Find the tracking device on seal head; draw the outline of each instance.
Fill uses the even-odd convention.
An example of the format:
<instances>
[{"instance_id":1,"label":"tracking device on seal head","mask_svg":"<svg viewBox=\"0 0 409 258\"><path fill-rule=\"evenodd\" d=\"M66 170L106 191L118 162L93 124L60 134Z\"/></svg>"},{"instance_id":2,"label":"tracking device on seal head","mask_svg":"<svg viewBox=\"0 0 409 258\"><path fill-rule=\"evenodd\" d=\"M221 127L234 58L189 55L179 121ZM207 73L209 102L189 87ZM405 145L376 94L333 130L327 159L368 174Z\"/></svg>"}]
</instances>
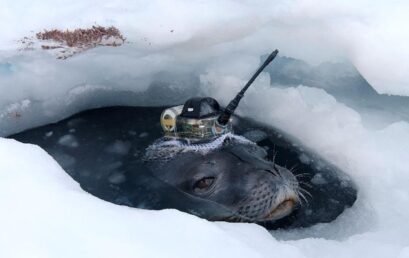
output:
<instances>
[{"instance_id":1,"label":"tracking device on seal head","mask_svg":"<svg viewBox=\"0 0 409 258\"><path fill-rule=\"evenodd\" d=\"M266 60L258 69L244 87L228 105L225 109L222 109L217 101L210 97L199 98L199 97L188 99L184 105L177 106L166 109L162 112L160 120L161 121L161 125L167 137L181 138L189 141L198 142L211 140L219 136L232 131L231 117L248 88L269 63L275 58L278 53L277 49L270 54Z\"/></svg>"}]
</instances>

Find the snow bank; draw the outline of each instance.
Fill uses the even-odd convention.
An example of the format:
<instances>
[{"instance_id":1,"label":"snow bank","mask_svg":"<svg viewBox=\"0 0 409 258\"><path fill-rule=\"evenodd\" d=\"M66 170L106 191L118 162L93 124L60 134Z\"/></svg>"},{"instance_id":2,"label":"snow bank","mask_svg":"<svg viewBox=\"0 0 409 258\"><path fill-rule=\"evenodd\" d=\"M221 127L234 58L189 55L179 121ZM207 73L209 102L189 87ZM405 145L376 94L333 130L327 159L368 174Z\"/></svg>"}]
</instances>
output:
<instances>
[{"instance_id":1,"label":"snow bank","mask_svg":"<svg viewBox=\"0 0 409 258\"><path fill-rule=\"evenodd\" d=\"M404 0L390 2L365 0L353 1L322 1L318 0L272 1L236 1L230 0L203 2L195 2L183 0L169 1L95 1L44 0L40 2L3 0L0 4L0 27L2 34L0 50L13 50L18 47L17 40L44 29L73 29L79 26L91 26L96 24L108 26L113 25L121 30L135 49L143 50L145 56L166 50L168 59L175 55L180 57L190 51L189 59L207 56L211 58L222 53L259 53L276 46L286 55L306 60L315 63L333 58L347 58L351 60L378 91L384 93L409 95L407 71L409 70L409 48L407 44L409 37L408 19L409 3Z\"/></svg>"},{"instance_id":2,"label":"snow bank","mask_svg":"<svg viewBox=\"0 0 409 258\"><path fill-rule=\"evenodd\" d=\"M2 34L0 41L0 92L5 94L0 94L0 136L25 129L30 126L60 119L81 109L112 104L112 94L117 94L115 99L121 102L116 104L140 105L179 104L181 97L198 94L199 76L205 73L213 73L238 79L247 78L259 62L259 56L279 47L281 54L303 59L315 63L332 59L350 59L379 92L394 94L409 95L408 87L409 49L405 43L409 38L408 26L400 26L407 21L406 12L409 8L405 1L394 1L393 4L363 0L352 3L341 1L322 3L316 0L242 2L229 0L205 3L197 3L184 0L170 1L92 1L44 0L40 2L2 0L0 4L0 27ZM46 29L74 29L78 27L86 28L96 24L106 26L117 26L129 41L125 46L115 48L101 47L63 61L57 60L48 52L39 50L31 51L18 50L21 46L18 40ZM140 92L149 88L154 89L148 94L139 97L122 91ZM166 94L153 94L161 92L164 86L168 89ZM232 93L230 86L224 93ZM41 118L34 115L41 112Z\"/></svg>"},{"instance_id":3,"label":"snow bank","mask_svg":"<svg viewBox=\"0 0 409 258\"><path fill-rule=\"evenodd\" d=\"M109 105L154 105L179 104L189 96L207 94L219 98L224 105L242 85L259 63L259 56L278 47L283 54L316 62L333 58L350 58L377 90L383 92L408 95L408 48L404 43L408 38L407 26L396 26L407 22L407 3L399 0L387 5L379 1L338 2L324 3L312 0L304 1L253 2L223 1L206 3L187 1L70 1L66 0L33 2L4 0L0 4L0 132L1 137L34 126L55 121L84 109ZM0 233L0 257L174 257L409 257L409 227L408 222L409 184L409 124L405 122L391 124L381 130L368 130L362 125L360 114L338 102L323 90L304 87L282 89L269 87L269 78L264 74L250 90L240 108L240 112L288 132L350 174L360 188L357 203L334 222L304 229L268 232L256 225L244 224L213 223L175 211L148 211L116 206L97 199L81 190L55 162L38 147L0 138ZM19 39L41 29L86 27L95 24L119 27L130 43L118 48L96 48L62 61L43 51L17 51Z\"/></svg>"}]
</instances>

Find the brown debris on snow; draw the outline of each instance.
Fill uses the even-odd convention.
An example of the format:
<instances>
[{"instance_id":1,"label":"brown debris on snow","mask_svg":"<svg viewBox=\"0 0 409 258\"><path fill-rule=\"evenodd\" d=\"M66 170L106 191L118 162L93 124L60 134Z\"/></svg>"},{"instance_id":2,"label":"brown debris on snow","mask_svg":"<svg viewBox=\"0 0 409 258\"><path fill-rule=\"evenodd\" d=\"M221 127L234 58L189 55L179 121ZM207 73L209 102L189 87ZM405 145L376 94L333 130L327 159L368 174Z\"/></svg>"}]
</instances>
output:
<instances>
[{"instance_id":1,"label":"brown debris on snow","mask_svg":"<svg viewBox=\"0 0 409 258\"><path fill-rule=\"evenodd\" d=\"M114 27L92 26L91 28L83 29L79 28L74 30L65 30L65 31L57 29L49 30L45 30L42 32L35 33L35 39L26 37L19 42L27 46L21 50L34 50L35 41L39 41L40 45L38 48L49 51L56 55L58 59L65 59L83 51L99 46L110 46L115 47L123 45L126 39L118 29Z\"/></svg>"},{"instance_id":2,"label":"brown debris on snow","mask_svg":"<svg viewBox=\"0 0 409 258\"><path fill-rule=\"evenodd\" d=\"M56 29L37 33L36 35L37 39L42 40L50 40L58 42L65 44L70 47L88 48L93 46L100 45L116 46L119 44L114 41L111 43L103 43L110 38L122 41L124 44L125 39L118 29L112 26L107 28L100 26L94 26L89 29L76 29L72 31L67 30L65 31L58 30Z\"/></svg>"}]
</instances>

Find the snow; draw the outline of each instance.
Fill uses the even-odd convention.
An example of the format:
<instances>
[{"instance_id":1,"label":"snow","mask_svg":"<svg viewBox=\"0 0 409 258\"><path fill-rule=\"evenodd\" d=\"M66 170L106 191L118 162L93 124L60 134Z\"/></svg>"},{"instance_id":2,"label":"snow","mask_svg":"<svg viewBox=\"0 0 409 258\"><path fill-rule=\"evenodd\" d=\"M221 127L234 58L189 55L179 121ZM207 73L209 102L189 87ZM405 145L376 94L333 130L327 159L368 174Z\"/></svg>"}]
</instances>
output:
<instances>
[{"instance_id":1,"label":"snow","mask_svg":"<svg viewBox=\"0 0 409 258\"><path fill-rule=\"evenodd\" d=\"M409 3L403 1L339 1L323 2L315 0L281 1L234 1L196 2L179 0L173 1L88 1L68 0L34 2L3 0L0 4L0 125L0 136L5 136L35 126L53 122L85 109L110 105L161 105L178 104L191 95L211 95L225 104L244 83L259 63L259 56L279 47L281 54L303 59L313 63L339 58L350 60L378 92L408 96L409 48L406 43L409 37L407 12ZM241 115L250 116L287 132L348 173L357 184L359 191L357 203L341 215L336 221L303 229L268 231L256 225L207 221L174 210L152 211L128 208L105 202L83 191L49 155L38 147L0 138L0 257L308 257L409 257L409 186L409 123L404 121L389 124L380 129L370 129L362 123L361 114L339 102L324 90L310 87L271 88L268 74L262 74L246 95L238 110ZM43 50L19 51L18 40L42 29L87 27L94 24L118 26L128 40L128 44L117 48L99 47L61 61ZM129 152L129 146L122 142L115 142L106 150L121 154ZM74 135L68 134L60 139L61 144L81 148ZM77 162L71 156L61 156L58 162ZM126 179L114 173L111 182L120 183ZM44 137L54 137L51 132Z\"/></svg>"}]
</instances>

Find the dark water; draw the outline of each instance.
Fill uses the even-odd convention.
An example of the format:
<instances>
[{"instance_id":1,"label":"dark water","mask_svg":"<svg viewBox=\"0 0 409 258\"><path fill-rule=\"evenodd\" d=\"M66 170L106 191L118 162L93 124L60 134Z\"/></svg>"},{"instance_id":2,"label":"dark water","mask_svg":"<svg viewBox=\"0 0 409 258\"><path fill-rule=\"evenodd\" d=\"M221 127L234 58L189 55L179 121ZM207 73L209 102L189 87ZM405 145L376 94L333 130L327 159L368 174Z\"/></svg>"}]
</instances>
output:
<instances>
[{"instance_id":1,"label":"dark water","mask_svg":"<svg viewBox=\"0 0 409 258\"><path fill-rule=\"evenodd\" d=\"M162 136L159 118L163 108L129 107L108 107L81 112L60 122L28 130L21 133L8 136L22 142L37 144L54 157L70 176L78 182L84 190L104 200L118 204L148 209L155 209L174 208L206 218L211 216L212 210L217 209L213 203L193 197L184 193L154 177L141 160L145 148L155 140ZM354 203L357 193L352 182L347 175L304 147L298 144L282 133L249 120L235 117L235 133L243 134L254 139L267 150L271 160L275 156L275 162L288 168L295 167L294 173L298 175L303 188L311 193L308 202L287 217L274 223L263 223L264 227L271 228L305 227L322 222L328 222L333 220L348 207Z\"/></svg>"}]
</instances>

